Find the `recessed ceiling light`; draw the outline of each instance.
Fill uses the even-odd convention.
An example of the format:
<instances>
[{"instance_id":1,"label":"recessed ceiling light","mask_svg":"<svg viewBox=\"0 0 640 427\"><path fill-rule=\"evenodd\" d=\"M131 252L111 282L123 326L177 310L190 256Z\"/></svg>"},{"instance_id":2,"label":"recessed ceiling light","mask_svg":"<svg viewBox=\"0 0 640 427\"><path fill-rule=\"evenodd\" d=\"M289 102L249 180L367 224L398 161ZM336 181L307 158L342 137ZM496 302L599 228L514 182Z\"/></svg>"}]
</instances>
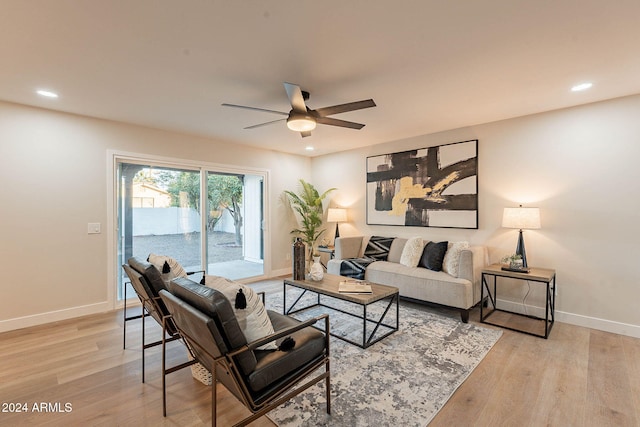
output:
<instances>
[{"instance_id":1,"label":"recessed ceiling light","mask_svg":"<svg viewBox=\"0 0 640 427\"><path fill-rule=\"evenodd\" d=\"M44 90L37 90L37 94L38 94L45 97L54 98L58 98L58 94L50 91Z\"/></svg>"},{"instance_id":2,"label":"recessed ceiling light","mask_svg":"<svg viewBox=\"0 0 640 427\"><path fill-rule=\"evenodd\" d=\"M573 92L586 90L592 87L592 83L588 82L580 84L579 84L572 87L571 90Z\"/></svg>"},{"instance_id":3,"label":"recessed ceiling light","mask_svg":"<svg viewBox=\"0 0 640 427\"><path fill-rule=\"evenodd\" d=\"M304 148L308 151L314 151L314 147L312 146L307 146Z\"/></svg>"}]
</instances>

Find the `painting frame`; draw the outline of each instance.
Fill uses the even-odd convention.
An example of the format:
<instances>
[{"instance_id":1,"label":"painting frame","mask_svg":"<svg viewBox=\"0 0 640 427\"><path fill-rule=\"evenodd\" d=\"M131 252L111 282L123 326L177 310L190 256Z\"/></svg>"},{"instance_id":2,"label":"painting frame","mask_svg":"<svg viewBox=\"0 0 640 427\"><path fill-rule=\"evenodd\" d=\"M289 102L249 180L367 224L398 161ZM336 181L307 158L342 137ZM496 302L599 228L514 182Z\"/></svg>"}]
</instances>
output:
<instances>
[{"instance_id":1,"label":"painting frame","mask_svg":"<svg viewBox=\"0 0 640 427\"><path fill-rule=\"evenodd\" d=\"M478 139L469 140L398 152L371 156L366 157L366 221L368 225L389 225L446 228L479 229L478 188Z\"/></svg>"}]
</instances>

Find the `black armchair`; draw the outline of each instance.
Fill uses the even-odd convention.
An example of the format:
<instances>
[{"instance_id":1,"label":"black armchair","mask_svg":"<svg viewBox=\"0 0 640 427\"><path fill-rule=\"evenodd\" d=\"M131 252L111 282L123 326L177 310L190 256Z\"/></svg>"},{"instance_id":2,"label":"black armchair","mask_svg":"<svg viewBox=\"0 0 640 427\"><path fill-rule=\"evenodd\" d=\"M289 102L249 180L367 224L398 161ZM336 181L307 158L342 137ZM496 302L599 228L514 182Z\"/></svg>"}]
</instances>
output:
<instances>
[{"instance_id":1,"label":"black armchair","mask_svg":"<svg viewBox=\"0 0 640 427\"><path fill-rule=\"evenodd\" d=\"M238 426L246 425L318 382L325 380L326 400L326 411L330 414L329 317L325 315L302 322L273 311L267 311L276 333L247 344L229 301L222 293L210 288L201 286L185 277L172 280L168 290L159 291L161 298L171 315L163 320L166 328L173 324L186 342L195 359L212 373L212 425L216 426L216 378L254 414L238 422ZM163 352L163 409L166 416L166 382L165 361ZM262 345L274 341L279 346L279 350L258 350ZM324 320L324 332L318 330L312 326L320 320ZM291 348L281 343L291 337L295 345ZM324 369L315 374L314 372L324 365Z\"/></svg>"},{"instance_id":2,"label":"black armchair","mask_svg":"<svg viewBox=\"0 0 640 427\"><path fill-rule=\"evenodd\" d=\"M126 347L126 336L127 322L130 321L142 318L150 314L143 308L140 314L128 315L127 308L127 303L128 299L127 294L127 284L131 284L133 286L131 275L127 273L129 280L128 282L123 282L123 302L124 306L123 311L123 349L127 348ZM195 271L187 271L185 272L188 276L202 273L204 276L205 270L197 270ZM142 260L135 258L130 258L136 260L135 263L139 265L145 269L149 267L146 265L141 265ZM139 271L139 273L143 273L143 271ZM136 291L137 295L141 295ZM155 296L159 298L158 294ZM149 260L147 258L147 263Z\"/></svg>"},{"instance_id":3,"label":"black armchair","mask_svg":"<svg viewBox=\"0 0 640 427\"><path fill-rule=\"evenodd\" d=\"M163 326L163 318L169 315L167 308L159 295L159 291L166 288L159 272L155 266L144 260L134 257L128 259L128 264L124 264L123 268L127 275L142 305L142 315L140 316L142 324L142 382L145 383L145 350L151 347L157 346L162 344L163 340L147 343L145 337L145 319L148 315L157 321L159 325ZM180 338L176 327L171 320L168 320L162 332L170 337L165 341L172 341ZM126 328L124 332L126 335Z\"/></svg>"}]
</instances>

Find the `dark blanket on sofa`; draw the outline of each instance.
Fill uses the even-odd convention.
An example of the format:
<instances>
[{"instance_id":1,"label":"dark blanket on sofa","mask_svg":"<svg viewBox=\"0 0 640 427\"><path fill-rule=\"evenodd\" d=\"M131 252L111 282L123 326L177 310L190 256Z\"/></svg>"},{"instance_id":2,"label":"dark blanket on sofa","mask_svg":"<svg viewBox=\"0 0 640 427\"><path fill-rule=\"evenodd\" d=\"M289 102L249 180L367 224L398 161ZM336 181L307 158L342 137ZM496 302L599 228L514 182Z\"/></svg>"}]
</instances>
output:
<instances>
[{"instance_id":1,"label":"dark blanket on sofa","mask_svg":"<svg viewBox=\"0 0 640 427\"><path fill-rule=\"evenodd\" d=\"M341 262L340 271L341 276L349 277L360 280L364 280L365 271L368 265L376 261L386 261L393 238L377 236L372 236L370 239L364 252L364 257L360 258L354 258L346 259Z\"/></svg>"}]
</instances>

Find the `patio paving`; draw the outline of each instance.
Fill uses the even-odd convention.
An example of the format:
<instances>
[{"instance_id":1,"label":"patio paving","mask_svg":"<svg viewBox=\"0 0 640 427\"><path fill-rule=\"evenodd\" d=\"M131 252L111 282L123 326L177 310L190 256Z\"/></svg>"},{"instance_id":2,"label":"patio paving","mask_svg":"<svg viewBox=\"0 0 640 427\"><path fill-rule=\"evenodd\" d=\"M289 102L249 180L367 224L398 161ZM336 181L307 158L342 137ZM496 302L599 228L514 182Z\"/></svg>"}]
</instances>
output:
<instances>
[{"instance_id":1,"label":"patio paving","mask_svg":"<svg viewBox=\"0 0 640 427\"><path fill-rule=\"evenodd\" d=\"M220 276L235 280L251 277L260 276L264 273L263 263L244 260L242 246L235 245L235 237L234 233L210 232L208 240L208 265L207 274ZM159 255L166 255L175 259L188 271L196 271L201 269L200 256L200 233L186 233L184 234L133 236L133 255L145 259L152 253ZM135 293L129 285L126 293L128 298L134 297ZM193 280L198 281L203 277L199 274L189 277Z\"/></svg>"}]
</instances>

